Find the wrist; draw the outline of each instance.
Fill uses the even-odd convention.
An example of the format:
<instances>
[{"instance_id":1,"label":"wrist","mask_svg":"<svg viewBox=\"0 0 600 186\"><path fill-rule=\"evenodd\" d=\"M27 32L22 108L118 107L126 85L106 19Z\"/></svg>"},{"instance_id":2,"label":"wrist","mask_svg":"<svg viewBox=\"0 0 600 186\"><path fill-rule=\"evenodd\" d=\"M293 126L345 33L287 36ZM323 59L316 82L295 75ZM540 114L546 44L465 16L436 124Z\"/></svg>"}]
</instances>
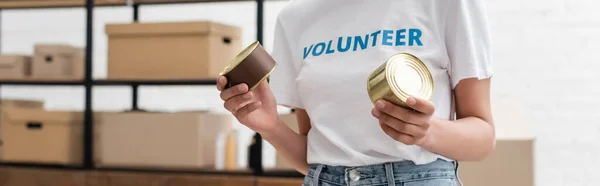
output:
<instances>
[{"instance_id":1,"label":"wrist","mask_svg":"<svg viewBox=\"0 0 600 186\"><path fill-rule=\"evenodd\" d=\"M281 130L282 123L281 119L277 116L273 122L275 123L271 129L272 130L268 130L260 132L259 132L263 139L269 141L272 139L276 138L277 134L279 134Z\"/></svg>"},{"instance_id":2,"label":"wrist","mask_svg":"<svg viewBox=\"0 0 600 186\"><path fill-rule=\"evenodd\" d=\"M432 118L429 123L429 127L427 131L426 130L426 134L417 144L417 145L428 150L431 150L436 142L436 136L437 132L435 131L439 130L436 120L438 120L436 118Z\"/></svg>"}]
</instances>

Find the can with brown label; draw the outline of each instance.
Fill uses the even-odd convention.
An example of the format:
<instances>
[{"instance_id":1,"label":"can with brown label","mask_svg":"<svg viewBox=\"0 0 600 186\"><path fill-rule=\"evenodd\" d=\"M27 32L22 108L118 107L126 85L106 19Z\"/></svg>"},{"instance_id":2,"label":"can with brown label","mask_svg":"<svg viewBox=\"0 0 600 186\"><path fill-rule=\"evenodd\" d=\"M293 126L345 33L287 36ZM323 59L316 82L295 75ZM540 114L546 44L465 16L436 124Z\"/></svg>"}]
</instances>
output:
<instances>
[{"instance_id":1,"label":"can with brown label","mask_svg":"<svg viewBox=\"0 0 600 186\"><path fill-rule=\"evenodd\" d=\"M277 64L270 54L266 51L258 41L256 41L243 50L230 61L220 73L219 75L227 77L228 83L227 88L243 83L247 84L250 90L254 89L261 83L269 77L272 71L276 68Z\"/></svg>"},{"instance_id":2,"label":"can with brown label","mask_svg":"<svg viewBox=\"0 0 600 186\"><path fill-rule=\"evenodd\" d=\"M433 94L434 88L434 83L431 73L423 61L410 53L402 52L393 55L383 64L369 74L367 85L367 89L370 99L373 104L377 101L382 99L390 102L396 105L406 108L410 108L406 103L407 99L412 96L429 100Z\"/></svg>"}]
</instances>

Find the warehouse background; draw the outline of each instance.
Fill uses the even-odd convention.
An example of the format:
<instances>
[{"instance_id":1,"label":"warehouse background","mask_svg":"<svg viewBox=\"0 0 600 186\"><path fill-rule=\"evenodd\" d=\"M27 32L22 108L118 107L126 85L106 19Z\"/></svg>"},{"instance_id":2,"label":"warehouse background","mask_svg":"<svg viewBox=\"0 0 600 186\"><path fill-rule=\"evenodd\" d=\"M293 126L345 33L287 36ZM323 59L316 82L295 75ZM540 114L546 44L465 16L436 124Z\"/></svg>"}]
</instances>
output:
<instances>
[{"instance_id":1,"label":"warehouse background","mask_svg":"<svg viewBox=\"0 0 600 186\"><path fill-rule=\"evenodd\" d=\"M588 0L486 0L492 26L495 75L493 86L493 95L496 99L511 100L522 105L534 130L536 137L536 183L541 186L576 185L600 185L599 169L600 145L597 140L600 129L600 78L597 73L600 69L600 12L596 11L600 1ZM57 9L53 10L2 10L2 27L1 52L12 53L17 52L31 54L33 44L41 42L68 42L82 47L85 42L85 11L81 9ZM141 22L199 20L207 19L240 26L244 29L243 46L252 43L255 37L255 4L251 2L218 3L150 6L141 6L140 17ZM149 110L158 110L221 109L221 103L217 98L218 93L212 86L204 87L144 87L140 89L140 107ZM40 98L45 100L48 109L67 110L83 110L83 88L75 87L54 88L21 86L3 86L1 92L2 98ZM132 19L132 8L96 8L95 15L94 78L106 78L106 37L103 26L107 23L129 23ZM131 101L130 88L103 87L94 89L94 109L98 111L129 109ZM274 21L278 12L287 2L267 2L265 8L265 48L271 50ZM273 151L267 147L266 165L273 164ZM246 130L241 139L246 145L253 132ZM247 150L242 144L242 151Z\"/></svg>"}]
</instances>

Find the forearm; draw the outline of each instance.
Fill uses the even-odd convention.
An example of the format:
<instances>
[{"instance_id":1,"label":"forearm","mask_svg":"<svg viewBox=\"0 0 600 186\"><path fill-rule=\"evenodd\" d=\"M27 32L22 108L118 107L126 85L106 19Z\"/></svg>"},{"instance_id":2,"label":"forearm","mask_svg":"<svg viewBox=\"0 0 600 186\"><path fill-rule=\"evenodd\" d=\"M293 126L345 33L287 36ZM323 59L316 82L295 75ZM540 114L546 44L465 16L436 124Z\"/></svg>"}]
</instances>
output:
<instances>
[{"instance_id":1,"label":"forearm","mask_svg":"<svg viewBox=\"0 0 600 186\"><path fill-rule=\"evenodd\" d=\"M452 159L460 161L478 161L483 159L493 151L495 147L495 134L493 124L489 123L482 119L475 117L466 117L458 120L452 121L441 119L433 119L432 118L428 136L422 147L432 152L440 154Z\"/></svg>"},{"instance_id":2,"label":"forearm","mask_svg":"<svg viewBox=\"0 0 600 186\"><path fill-rule=\"evenodd\" d=\"M279 120L277 126L273 132L268 134L261 134L262 137L272 145L277 151L280 154L297 170L303 174L306 175L308 171L308 167L306 154L307 150L307 137L299 134L295 132L286 125L283 121Z\"/></svg>"}]
</instances>

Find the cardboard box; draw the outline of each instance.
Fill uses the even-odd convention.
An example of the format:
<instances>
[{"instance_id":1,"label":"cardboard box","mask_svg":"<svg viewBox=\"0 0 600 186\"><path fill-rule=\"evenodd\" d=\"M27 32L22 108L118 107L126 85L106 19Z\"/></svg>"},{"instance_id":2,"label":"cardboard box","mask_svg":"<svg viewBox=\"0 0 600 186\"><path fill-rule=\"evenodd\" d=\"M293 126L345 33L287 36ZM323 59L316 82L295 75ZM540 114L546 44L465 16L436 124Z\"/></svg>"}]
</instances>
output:
<instances>
[{"instance_id":1,"label":"cardboard box","mask_svg":"<svg viewBox=\"0 0 600 186\"><path fill-rule=\"evenodd\" d=\"M10 80L19 79L25 79L31 76L31 57L23 55L0 55L0 79Z\"/></svg>"},{"instance_id":2,"label":"cardboard box","mask_svg":"<svg viewBox=\"0 0 600 186\"><path fill-rule=\"evenodd\" d=\"M95 163L97 167L130 168L171 169L181 169L214 168L217 142L217 136L227 132L232 128L233 116L201 112L160 113L146 112L126 112L124 113L103 113L97 115L95 127Z\"/></svg>"},{"instance_id":3,"label":"cardboard box","mask_svg":"<svg viewBox=\"0 0 600 186\"><path fill-rule=\"evenodd\" d=\"M3 108L18 108L37 109L43 109L44 107L44 103L43 101L35 100L14 99L13 99L4 99L0 100L0 110Z\"/></svg>"},{"instance_id":4,"label":"cardboard box","mask_svg":"<svg viewBox=\"0 0 600 186\"><path fill-rule=\"evenodd\" d=\"M296 118L296 114L294 113L289 113L287 114L280 114L280 117L294 132L299 133L298 122ZM274 169L294 170L295 170L295 168L289 164L285 158L278 153L276 153L276 160Z\"/></svg>"},{"instance_id":5,"label":"cardboard box","mask_svg":"<svg viewBox=\"0 0 600 186\"><path fill-rule=\"evenodd\" d=\"M83 131L83 114L78 112L66 112L46 111L38 109L10 108L2 108L2 135L4 139L2 161L7 162L32 163L58 164L65 165L79 165L82 163Z\"/></svg>"},{"instance_id":6,"label":"cardboard box","mask_svg":"<svg viewBox=\"0 0 600 186\"><path fill-rule=\"evenodd\" d=\"M108 36L108 79L113 80L211 80L216 78L223 67L242 50L240 39L241 35L241 28L212 22L174 22L172 23L148 23L114 24L106 25L106 32Z\"/></svg>"},{"instance_id":7,"label":"cardboard box","mask_svg":"<svg viewBox=\"0 0 600 186\"><path fill-rule=\"evenodd\" d=\"M492 102L492 106L496 129L497 142L495 151L487 158L480 162L459 162L459 175L462 182L467 185L504 186L508 185L521 186L535 186L535 156L534 152L535 144L535 138L531 129L531 125L528 121L526 112L521 105L514 102L509 99L497 100Z\"/></svg>"},{"instance_id":8,"label":"cardboard box","mask_svg":"<svg viewBox=\"0 0 600 186\"><path fill-rule=\"evenodd\" d=\"M32 78L37 79L47 79L70 80L82 80L84 77L85 60L84 49L69 45L61 44L38 44L35 45L32 69Z\"/></svg>"},{"instance_id":9,"label":"cardboard box","mask_svg":"<svg viewBox=\"0 0 600 186\"><path fill-rule=\"evenodd\" d=\"M0 100L0 161L2 160L3 150L3 140L4 138L2 130L3 130L3 125L2 118L4 114L2 112L3 109L17 108L42 110L44 107L44 102L40 101L32 100L28 100L8 99L4 99Z\"/></svg>"}]
</instances>

